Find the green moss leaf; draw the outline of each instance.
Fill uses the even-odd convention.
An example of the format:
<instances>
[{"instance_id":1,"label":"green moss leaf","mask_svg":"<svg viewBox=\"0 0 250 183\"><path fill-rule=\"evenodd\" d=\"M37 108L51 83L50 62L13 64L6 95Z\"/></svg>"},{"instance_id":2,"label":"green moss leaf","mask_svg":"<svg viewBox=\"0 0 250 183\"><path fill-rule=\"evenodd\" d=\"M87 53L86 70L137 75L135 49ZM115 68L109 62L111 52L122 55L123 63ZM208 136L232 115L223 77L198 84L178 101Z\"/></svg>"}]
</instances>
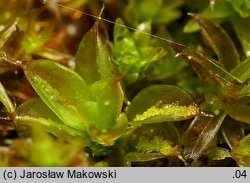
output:
<instances>
[{"instance_id":1,"label":"green moss leaf","mask_svg":"<svg viewBox=\"0 0 250 183\"><path fill-rule=\"evenodd\" d=\"M182 15L182 11L181 13L180 8L183 4L183 2L182 0L178 0L176 1L167 1L165 5L166 6L161 7L160 10L155 18L155 20L154 22L158 24L166 24L170 23L175 20L181 17Z\"/></svg>"},{"instance_id":2,"label":"green moss leaf","mask_svg":"<svg viewBox=\"0 0 250 183\"><path fill-rule=\"evenodd\" d=\"M191 96L181 89L177 87L169 85L154 85L144 89L135 96L127 110L127 114L130 121L134 124L155 123L169 121L178 121L192 118L199 113L199 109L196 105Z\"/></svg>"},{"instance_id":3,"label":"green moss leaf","mask_svg":"<svg viewBox=\"0 0 250 183\"><path fill-rule=\"evenodd\" d=\"M102 130L107 130L115 125L115 119L120 115L123 103L123 92L121 88L120 83L119 81L110 81L102 82L101 84L99 83L95 83L97 84L93 86L96 88L92 95L94 95L93 98L96 98L97 103L96 108L97 108L97 112L96 119L94 125L97 129Z\"/></svg>"},{"instance_id":4,"label":"green moss leaf","mask_svg":"<svg viewBox=\"0 0 250 183\"><path fill-rule=\"evenodd\" d=\"M207 6L207 7L203 12L202 14L210 18L214 18L223 20L224 19L233 15L236 13L230 3L229 3L225 0L216 0L216 3L215 1L214 6Z\"/></svg>"},{"instance_id":5,"label":"green moss leaf","mask_svg":"<svg viewBox=\"0 0 250 183\"><path fill-rule=\"evenodd\" d=\"M177 130L174 125L168 124L151 124L147 125L144 125L136 129L128 136L125 147L126 151L127 151L126 158L129 161L135 162L140 161L147 161L164 157L169 156L176 156L176 157L180 154L179 151L178 147L179 139L179 135Z\"/></svg>"},{"instance_id":6,"label":"green moss leaf","mask_svg":"<svg viewBox=\"0 0 250 183\"><path fill-rule=\"evenodd\" d=\"M108 53L107 49L104 45L99 34L98 29L98 22L96 22L94 26L86 34L83 38L78 48L78 50L75 59L75 65L76 63L75 69L78 74L88 83L86 84L92 84L97 81L101 79L107 79L107 78L112 76L112 67Z\"/></svg>"},{"instance_id":7,"label":"green moss leaf","mask_svg":"<svg viewBox=\"0 0 250 183\"><path fill-rule=\"evenodd\" d=\"M141 151L146 153L150 153L156 151L158 151L164 155L178 154L178 148L174 147L172 147L173 143L167 140L165 140L159 137L155 137L150 141L141 141L137 144L136 149L136 150Z\"/></svg>"},{"instance_id":8,"label":"green moss leaf","mask_svg":"<svg viewBox=\"0 0 250 183\"><path fill-rule=\"evenodd\" d=\"M141 162L150 161L166 157L163 154L159 153L146 153L148 154L135 152L131 152L126 155L126 159L131 162Z\"/></svg>"},{"instance_id":9,"label":"green moss leaf","mask_svg":"<svg viewBox=\"0 0 250 183\"><path fill-rule=\"evenodd\" d=\"M162 5L162 0L157 0L153 2L154 1L146 0L141 1L135 0L130 0L130 3L133 9L135 9L138 11L133 11L134 15L135 16L137 20L141 21L143 20L147 20L152 18L155 17ZM151 11L147 11L150 9L151 9Z\"/></svg>"},{"instance_id":10,"label":"green moss leaf","mask_svg":"<svg viewBox=\"0 0 250 183\"><path fill-rule=\"evenodd\" d=\"M234 119L240 121L250 124L250 115L249 113L250 109L250 105L245 103L246 102L227 102L224 104L224 108L228 115Z\"/></svg>"},{"instance_id":11,"label":"green moss leaf","mask_svg":"<svg viewBox=\"0 0 250 183\"><path fill-rule=\"evenodd\" d=\"M197 22L193 19L192 19L188 21L184 27L183 30L184 33L192 33L197 31L201 29L200 28Z\"/></svg>"},{"instance_id":12,"label":"green moss leaf","mask_svg":"<svg viewBox=\"0 0 250 183\"><path fill-rule=\"evenodd\" d=\"M128 9L133 11L132 12L128 12L133 14L134 19L140 22L151 20L156 23L159 24L165 23L166 24L180 17L181 13L178 8L183 4L183 1L179 0L175 1L169 1L155 0L157 1L144 0L140 1L136 0L131 0L129 1L130 3ZM151 9L150 10L150 11L147 10Z\"/></svg>"},{"instance_id":13,"label":"green moss leaf","mask_svg":"<svg viewBox=\"0 0 250 183\"><path fill-rule=\"evenodd\" d=\"M119 72L123 75L125 75L125 79L126 83L131 84L144 77L144 72L146 68L154 62L156 62L163 58L167 54L166 50L156 45L153 45L153 41L150 36L145 36L145 33L142 33L141 31L149 33L151 32L151 22L144 22L138 25L138 29L139 31L135 31L133 34L129 33L128 29L118 26L124 24L119 18L115 22L120 25L115 26L114 35L114 46L112 47L112 51L113 57L115 62L118 67Z\"/></svg>"},{"instance_id":14,"label":"green moss leaf","mask_svg":"<svg viewBox=\"0 0 250 183\"><path fill-rule=\"evenodd\" d=\"M120 85L120 79L115 75L108 50L104 44L99 34L98 27L98 21L92 28L83 38L78 49L76 57L76 71L86 80L90 87L90 92L91 100L95 102L96 105L94 107L95 112L91 116L91 120L92 122L89 129L89 133L94 140L104 145L112 145L116 139L120 137L125 130L127 126L127 119L125 115L121 113L123 102L124 97L123 92Z\"/></svg>"},{"instance_id":15,"label":"green moss leaf","mask_svg":"<svg viewBox=\"0 0 250 183\"><path fill-rule=\"evenodd\" d=\"M0 32L0 49L2 48L5 43L10 37L13 33L15 30L16 32L16 28L18 21L18 19L15 19L15 20L11 22L3 28Z\"/></svg>"},{"instance_id":16,"label":"green moss leaf","mask_svg":"<svg viewBox=\"0 0 250 183\"><path fill-rule=\"evenodd\" d=\"M51 34L52 34L50 30L46 30L46 31L33 35L25 35L24 39L22 43L22 47L26 55L41 51L38 49L40 48L51 38Z\"/></svg>"},{"instance_id":17,"label":"green moss leaf","mask_svg":"<svg viewBox=\"0 0 250 183\"><path fill-rule=\"evenodd\" d=\"M239 39L244 50L246 56L250 56L250 43L249 45L250 39L250 34L249 36L248 31L250 28L250 17L246 18L242 18L237 16L234 16L232 19L232 23L236 33Z\"/></svg>"},{"instance_id":18,"label":"green moss leaf","mask_svg":"<svg viewBox=\"0 0 250 183\"><path fill-rule=\"evenodd\" d=\"M244 129L242 124L237 121L234 120L230 118L226 118L221 127L221 131L224 138L230 148L231 149L236 146L238 146L239 142L244 136Z\"/></svg>"},{"instance_id":19,"label":"green moss leaf","mask_svg":"<svg viewBox=\"0 0 250 183\"><path fill-rule=\"evenodd\" d=\"M233 75L239 79L242 83L246 81L246 80L250 78L250 57L247 57L246 59L239 64L231 71L232 75Z\"/></svg>"},{"instance_id":20,"label":"green moss leaf","mask_svg":"<svg viewBox=\"0 0 250 183\"><path fill-rule=\"evenodd\" d=\"M43 127L44 130L54 135L59 136L63 134L65 131L68 135L73 136L79 136L82 138L86 138L84 139L87 143L88 139L86 133L82 131L77 130L66 125L57 117L49 107L47 107L45 103L39 98L32 98L21 105L16 109L17 114L15 118L15 120L18 126L23 125L34 126L38 125Z\"/></svg>"},{"instance_id":21,"label":"green moss leaf","mask_svg":"<svg viewBox=\"0 0 250 183\"><path fill-rule=\"evenodd\" d=\"M250 4L249 0L226 0L231 3L234 9L243 17L249 17L250 15Z\"/></svg>"},{"instance_id":22,"label":"green moss leaf","mask_svg":"<svg viewBox=\"0 0 250 183\"><path fill-rule=\"evenodd\" d=\"M250 134L248 134L248 135L244 137L244 138L240 140L239 145L233 148L231 154L232 156L237 162L240 166L250 166Z\"/></svg>"},{"instance_id":23,"label":"green moss leaf","mask_svg":"<svg viewBox=\"0 0 250 183\"><path fill-rule=\"evenodd\" d=\"M93 140L94 139L98 142L105 145L112 145L116 139L120 137L125 131L127 127L127 119L126 115L122 113L122 109L123 103L124 98L122 89L120 85L119 77L108 80L101 80L94 83L91 87L91 98L96 104L95 109L96 113L91 116L93 122L90 127L89 132Z\"/></svg>"},{"instance_id":24,"label":"green moss leaf","mask_svg":"<svg viewBox=\"0 0 250 183\"><path fill-rule=\"evenodd\" d=\"M96 53L96 41L97 43L96 37L97 31L95 27L95 26L89 31L88 31L86 35L82 39L77 51L75 59L75 69L78 74L88 83L92 83L98 80L99 80L99 75L97 72Z\"/></svg>"},{"instance_id":25,"label":"green moss leaf","mask_svg":"<svg viewBox=\"0 0 250 183\"><path fill-rule=\"evenodd\" d=\"M110 125L108 130L104 129L101 130L96 128L94 125L90 126L89 131L89 133L92 139L97 142L101 144L106 146L110 146L114 144L116 140L124 134L126 130L128 125L128 121L126 115L123 113L121 113L118 117L114 118L111 118L109 123L112 123L112 125L114 120L115 122L114 124L111 128ZM103 121L98 121L101 122Z\"/></svg>"},{"instance_id":26,"label":"green moss leaf","mask_svg":"<svg viewBox=\"0 0 250 183\"><path fill-rule=\"evenodd\" d=\"M205 151L205 155L209 158L213 160L222 160L226 158L230 158L231 156L229 150L225 148L217 147L211 147L213 148L208 148L206 152Z\"/></svg>"},{"instance_id":27,"label":"green moss leaf","mask_svg":"<svg viewBox=\"0 0 250 183\"><path fill-rule=\"evenodd\" d=\"M230 3L225 0L216 0L216 1L213 5L213 3L207 6L202 13L203 16L210 18L215 19L220 22L226 21L227 19L228 18L232 16L236 13ZM184 32L189 33L191 33L200 30L200 28L197 22L193 19L192 19L188 21L184 28ZM212 1L213 0L209 1L212 2Z\"/></svg>"},{"instance_id":28,"label":"green moss leaf","mask_svg":"<svg viewBox=\"0 0 250 183\"><path fill-rule=\"evenodd\" d=\"M11 101L8 96L4 87L0 81L0 100L6 108L9 113L13 113L15 110L15 109Z\"/></svg>"},{"instance_id":29,"label":"green moss leaf","mask_svg":"<svg viewBox=\"0 0 250 183\"><path fill-rule=\"evenodd\" d=\"M71 127L84 131L90 123L90 116L93 111L89 111L93 108L94 103L89 101L89 89L84 81L78 74L71 70L61 65L51 61L43 60L29 62L24 69L25 74L27 78L33 87L45 103L63 122Z\"/></svg>"},{"instance_id":30,"label":"green moss leaf","mask_svg":"<svg viewBox=\"0 0 250 183\"><path fill-rule=\"evenodd\" d=\"M22 158L29 162L31 166L40 166L44 167L57 166L70 166L79 164L81 166L86 166L87 164L85 157L81 154L83 150L81 141L77 140L71 142L73 143L65 143L63 138L56 139L46 133L42 127L37 125L32 128L32 134L31 139L33 140L28 142L26 141L20 141L15 144L17 149L19 150L20 155L21 155L20 151L25 152L24 156ZM23 143L27 147L23 150Z\"/></svg>"}]
</instances>

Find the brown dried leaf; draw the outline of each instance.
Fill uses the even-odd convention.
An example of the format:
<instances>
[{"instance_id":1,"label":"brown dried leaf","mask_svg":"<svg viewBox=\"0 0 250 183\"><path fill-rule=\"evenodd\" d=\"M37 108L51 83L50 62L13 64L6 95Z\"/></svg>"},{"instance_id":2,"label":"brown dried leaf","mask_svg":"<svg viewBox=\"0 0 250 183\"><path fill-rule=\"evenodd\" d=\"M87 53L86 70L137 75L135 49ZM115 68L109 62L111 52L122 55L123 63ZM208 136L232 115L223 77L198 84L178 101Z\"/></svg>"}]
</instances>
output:
<instances>
[{"instance_id":1,"label":"brown dried leaf","mask_svg":"<svg viewBox=\"0 0 250 183\"><path fill-rule=\"evenodd\" d=\"M214 138L220 128L221 125L226 115L226 114L223 113L213 117L209 116L197 116L192 122L183 138L183 145L184 149L183 151L184 157L185 159L189 159L198 160L198 159L203 153Z\"/></svg>"},{"instance_id":2,"label":"brown dried leaf","mask_svg":"<svg viewBox=\"0 0 250 183\"><path fill-rule=\"evenodd\" d=\"M215 22L211 20L206 18L199 14L194 14L193 17L198 23L201 27L202 31L206 38L207 39L217 55L220 63L222 64L227 71L231 71L236 65L240 63L240 60L239 55L235 46L231 39L224 29L218 24Z\"/></svg>"}]
</instances>

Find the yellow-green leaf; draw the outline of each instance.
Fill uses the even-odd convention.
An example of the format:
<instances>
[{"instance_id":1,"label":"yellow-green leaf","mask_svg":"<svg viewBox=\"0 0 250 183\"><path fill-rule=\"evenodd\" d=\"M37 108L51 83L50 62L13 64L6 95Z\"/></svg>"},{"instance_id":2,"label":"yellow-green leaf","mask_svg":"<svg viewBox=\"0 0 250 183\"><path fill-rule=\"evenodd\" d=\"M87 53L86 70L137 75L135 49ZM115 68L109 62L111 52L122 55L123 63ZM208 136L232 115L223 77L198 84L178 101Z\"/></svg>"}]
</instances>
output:
<instances>
[{"instance_id":1,"label":"yellow-green leaf","mask_svg":"<svg viewBox=\"0 0 250 183\"><path fill-rule=\"evenodd\" d=\"M17 114L15 118L15 122L16 122L18 126L23 125L34 126L38 125L43 126L44 130L48 131L54 135L58 136L64 133L65 132L71 136L81 136L82 138L86 137L86 133L82 131L77 130L66 125L54 114L52 110L50 110L43 101L39 98L32 98L21 105L16 109ZM88 139L83 139L86 140Z\"/></svg>"},{"instance_id":2,"label":"yellow-green leaf","mask_svg":"<svg viewBox=\"0 0 250 183\"><path fill-rule=\"evenodd\" d=\"M16 28L18 20L19 19L15 19L15 20L11 22L0 31L0 49L2 48L5 43L10 37L15 30L16 32Z\"/></svg>"},{"instance_id":3,"label":"yellow-green leaf","mask_svg":"<svg viewBox=\"0 0 250 183\"><path fill-rule=\"evenodd\" d=\"M250 109L250 105L240 102L227 102L224 104L224 108L228 115L234 119L240 121L250 124L250 112L249 114Z\"/></svg>"},{"instance_id":4,"label":"yellow-green leaf","mask_svg":"<svg viewBox=\"0 0 250 183\"><path fill-rule=\"evenodd\" d=\"M169 121L177 121L189 119L200 113L199 112L199 109L190 95L183 90L175 86L167 85L154 85L144 89L135 96L127 110L127 114L130 121L134 124L155 123Z\"/></svg>"},{"instance_id":5,"label":"yellow-green leaf","mask_svg":"<svg viewBox=\"0 0 250 183\"><path fill-rule=\"evenodd\" d=\"M231 72L233 76L234 75L236 77L243 83L248 79L250 78L250 56L248 57L234 68Z\"/></svg>"},{"instance_id":6,"label":"yellow-green leaf","mask_svg":"<svg viewBox=\"0 0 250 183\"><path fill-rule=\"evenodd\" d=\"M213 160L222 160L226 158L230 158L231 156L229 150L225 148L217 147L211 147L210 149L209 147L205 153L205 155L209 158Z\"/></svg>"},{"instance_id":7,"label":"yellow-green leaf","mask_svg":"<svg viewBox=\"0 0 250 183\"><path fill-rule=\"evenodd\" d=\"M11 101L8 96L4 87L0 81L0 100L6 108L6 109L9 113L13 113L15 110L15 109Z\"/></svg>"},{"instance_id":8,"label":"yellow-green leaf","mask_svg":"<svg viewBox=\"0 0 250 183\"><path fill-rule=\"evenodd\" d=\"M250 36L248 32L248 31L250 27L250 17L246 18L243 18L239 16L234 16L231 21L233 25L235 31L244 50L246 56L250 56L250 43L249 45L250 40Z\"/></svg>"},{"instance_id":9,"label":"yellow-green leaf","mask_svg":"<svg viewBox=\"0 0 250 183\"><path fill-rule=\"evenodd\" d=\"M141 162L150 161L166 157L163 154L159 153L143 153L135 152L131 152L127 154L126 155L125 157L127 161L134 162Z\"/></svg>"},{"instance_id":10,"label":"yellow-green leaf","mask_svg":"<svg viewBox=\"0 0 250 183\"><path fill-rule=\"evenodd\" d=\"M179 135L177 130L175 126L171 124L167 123L163 124L164 123L160 123L158 124L151 124L143 125L133 130L129 135L125 143L125 148L128 153L127 153L126 157L128 161L149 161L149 160L161 158L165 156L174 156L178 157L180 153L178 145L179 141ZM136 157L132 157L132 154L136 155L134 156Z\"/></svg>"},{"instance_id":11,"label":"yellow-green leaf","mask_svg":"<svg viewBox=\"0 0 250 183\"><path fill-rule=\"evenodd\" d=\"M114 144L116 140L124 134L126 130L128 125L128 121L126 115L123 113L121 113L117 118L113 119L112 118L109 120L114 120L115 122L115 124L107 130L105 129L102 130L98 129L93 125L91 125L89 129L89 133L92 139L97 142L101 144L106 146L110 146ZM101 122L100 120L99 122Z\"/></svg>"},{"instance_id":12,"label":"yellow-green leaf","mask_svg":"<svg viewBox=\"0 0 250 183\"><path fill-rule=\"evenodd\" d=\"M113 80L109 81L109 80L105 82L102 82L104 86L100 88L100 85L95 86L99 89L92 93L96 99L97 104L96 106L96 110L97 112L94 125L97 129L102 130L107 130L111 128L115 125L116 121L116 118L120 115L123 103L123 98L124 98L122 89L119 81Z\"/></svg>"},{"instance_id":13,"label":"yellow-green leaf","mask_svg":"<svg viewBox=\"0 0 250 183\"><path fill-rule=\"evenodd\" d=\"M240 140L239 145L233 148L231 154L233 158L237 161L238 165L243 166L250 166L250 134L248 134L248 135L244 137L244 138Z\"/></svg>"},{"instance_id":14,"label":"yellow-green leaf","mask_svg":"<svg viewBox=\"0 0 250 183\"><path fill-rule=\"evenodd\" d=\"M75 67L76 72L88 83L86 84L92 84L97 81L101 79L106 79L111 77L112 75L112 67L108 53L108 50L103 43L98 31L98 22L96 22L92 28L86 34L83 38L79 46L75 59L76 66Z\"/></svg>"},{"instance_id":15,"label":"yellow-green leaf","mask_svg":"<svg viewBox=\"0 0 250 183\"><path fill-rule=\"evenodd\" d=\"M24 66L24 71L27 78L33 87L44 102L65 124L71 127L82 131L86 130L88 125L92 122L90 116L93 115L93 111L91 111L94 107L96 103L90 102L89 89L83 79L76 73L72 70L66 67L54 62L46 60L30 61L25 68Z\"/></svg>"}]
</instances>

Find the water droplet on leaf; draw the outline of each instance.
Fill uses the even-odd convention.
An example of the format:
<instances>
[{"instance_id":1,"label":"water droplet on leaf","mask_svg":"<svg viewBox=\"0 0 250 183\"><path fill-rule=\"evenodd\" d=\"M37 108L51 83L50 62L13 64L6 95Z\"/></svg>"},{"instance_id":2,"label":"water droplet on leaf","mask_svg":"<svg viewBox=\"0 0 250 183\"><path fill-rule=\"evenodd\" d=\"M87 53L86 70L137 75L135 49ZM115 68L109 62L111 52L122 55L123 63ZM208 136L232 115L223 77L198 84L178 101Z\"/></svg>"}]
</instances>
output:
<instances>
[{"instance_id":1,"label":"water droplet on leaf","mask_svg":"<svg viewBox=\"0 0 250 183\"><path fill-rule=\"evenodd\" d=\"M3 60L7 60L7 56L6 52L2 51L0 52L0 56Z\"/></svg>"},{"instance_id":2,"label":"water droplet on leaf","mask_svg":"<svg viewBox=\"0 0 250 183\"><path fill-rule=\"evenodd\" d=\"M176 58L182 55L180 54L182 53L176 53L175 56Z\"/></svg>"},{"instance_id":3,"label":"water droplet on leaf","mask_svg":"<svg viewBox=\"0 0 250 183\"><path fill-rule=\"evenodd\" d=\"M215 110L214 113L216 115L218 115L220 112L220 110Z\"/></svg>"}]
</instances>

